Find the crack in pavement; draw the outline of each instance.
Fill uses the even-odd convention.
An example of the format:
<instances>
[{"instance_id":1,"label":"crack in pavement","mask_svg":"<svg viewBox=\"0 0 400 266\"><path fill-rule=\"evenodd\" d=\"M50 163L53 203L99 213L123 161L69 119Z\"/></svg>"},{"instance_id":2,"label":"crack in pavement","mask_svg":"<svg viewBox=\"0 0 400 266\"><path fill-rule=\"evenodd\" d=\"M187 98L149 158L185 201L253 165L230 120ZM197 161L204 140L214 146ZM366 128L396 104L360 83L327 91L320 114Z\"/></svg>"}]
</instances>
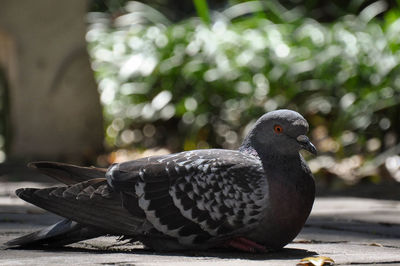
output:
<instances>
[{"instance_id":1,"label":"crack in pavement","mask_svg":"<svg viewBox=\"0 0 400 266\"><path fill-rule=\"evenodd\" d=\"M378 261L370 262L351 262L339 263L334 264L336 265L372 265L389 264L400 264L400 260L395 260L397 261L392 261L376 262Z\"/></svg>"},{"instance_id":2,"label":"crack in pavement","mask_svg":"<svg viewBox=\"0 0 400 266\"><path fill-rule=\"evenodd\" d=\"M121 266L135 266L135 264L131 262L127 261L124 261L120 262L108 262L100 263L100 265L108 265L112 266L110 265Z\"/></svg>"},{"instance_id":3,"label":"crack in pavement","mask_svg":"<svg viewBox=\"0 0 400 266\"><path fill-rule=\"evenodd\" d=\"M398 236L392 234L374 231L373 232L370 230L358 230L354 228L344 228L331 225L309 225L305 227L311 228L315 228L331 230L335 230L345 232L364 233L364 234L378 236L389 237L393 239L397 238Z\"/></svg>"},{"instance_id":4,"label":"crack in pavement","mask_svg":"<svg viewBox=\"0 0 400 266\"><path fill-rule=\"evenodd\" d=\"M400 249L400 246L389 245L378 243L380 242L366 243L351 241L327 241L311 239L307 240L296 240L291 242L291 243L296 244L352 244L366 246L373 246L380 247L391 248Z\"/></svg>"}]
</instances>

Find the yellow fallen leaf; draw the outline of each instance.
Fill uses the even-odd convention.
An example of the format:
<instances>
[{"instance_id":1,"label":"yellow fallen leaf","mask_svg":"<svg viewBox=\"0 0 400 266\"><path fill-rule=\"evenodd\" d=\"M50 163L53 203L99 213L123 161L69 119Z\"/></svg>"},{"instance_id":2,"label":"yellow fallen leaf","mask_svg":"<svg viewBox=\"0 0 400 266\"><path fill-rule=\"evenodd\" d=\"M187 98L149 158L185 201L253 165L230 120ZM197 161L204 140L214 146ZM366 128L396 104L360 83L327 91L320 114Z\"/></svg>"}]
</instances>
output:
<instances>
[{"instance_id":1,"label":"yellow fallen leaf","mask_svg":"<svg viewBox=\"0 0 400 266\"><path fill-rule=\"evenodd\" d=\"M325 266L334 265L334 260L328 257L323 256L319 256L317 257L309 257L301 259L297 266Z\"/></svg>"},{"instance_id":2,"label":"yellow fallen leaf","mask_svg":"<svg viewBox=\"0 0 400 266\"><path fill-rule=\"evenodd\" d=\"M383 247L383 245L379 243L370 243L369 246Z\"/></svg>"}]
</instances>

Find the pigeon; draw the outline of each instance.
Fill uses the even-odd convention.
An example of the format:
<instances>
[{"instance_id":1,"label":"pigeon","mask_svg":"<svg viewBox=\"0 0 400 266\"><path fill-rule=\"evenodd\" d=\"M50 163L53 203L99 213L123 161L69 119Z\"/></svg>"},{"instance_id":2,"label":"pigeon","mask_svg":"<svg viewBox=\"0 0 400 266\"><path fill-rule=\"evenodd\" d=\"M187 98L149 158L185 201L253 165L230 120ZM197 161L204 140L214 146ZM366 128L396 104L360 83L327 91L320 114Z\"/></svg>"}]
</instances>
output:
<instances>
[{"instance_id":1,"label":"pigeon","mask_svg":"<svg viewBox=\"0 0 400 266\"><path fill-rule=\"evenodd\" d=\"M261 252L280 249L293 240L301 230L311 211L315 196L315 183L311 172L300 152L303 148L315 155L317 150L306 135L309 128L307 121L297 112L290 110L277 110L266 113L257 120L238 150L216 149L203 149L158 156L154 156L113 164L107 169L77 166L52 162L32 162L31 166L66 185L39 189L27 188L18 189L16 193L21 199L65 218L56 224L38 231L9 241L5 244L12 247L42 246L46 247L67 245L76 242L105 235L115 235L133 242L140 241L147 247L156 251L200 250L226 248L249 252Z\"/></svg>"}]
</instances>

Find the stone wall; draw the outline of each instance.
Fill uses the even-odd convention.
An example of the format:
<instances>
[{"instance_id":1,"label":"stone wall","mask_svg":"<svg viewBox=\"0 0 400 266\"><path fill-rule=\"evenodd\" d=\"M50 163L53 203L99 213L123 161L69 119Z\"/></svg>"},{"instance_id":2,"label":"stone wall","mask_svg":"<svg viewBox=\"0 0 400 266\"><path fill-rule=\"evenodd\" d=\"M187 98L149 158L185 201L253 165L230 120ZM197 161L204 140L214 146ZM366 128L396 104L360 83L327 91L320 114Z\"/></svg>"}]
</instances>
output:
<instances>
[{"instance_id":1,"label":"stone wall","mask_svg":"<svg viewBox=\"0 0 400 266\"><path fill-rule=\"evenodd\" d=\"M85 20L88 1L76 0L63 1L45 0L32 1L28 0L3 0L0 9L0 67L5 70L8 79L11 129L9 144L8 158L26 160L39 159L78 162L93 158L95 154L102 150L103 136L102 114L96 85L91 68L85 42L86 24Z\"/></svg>"}]
</instances>

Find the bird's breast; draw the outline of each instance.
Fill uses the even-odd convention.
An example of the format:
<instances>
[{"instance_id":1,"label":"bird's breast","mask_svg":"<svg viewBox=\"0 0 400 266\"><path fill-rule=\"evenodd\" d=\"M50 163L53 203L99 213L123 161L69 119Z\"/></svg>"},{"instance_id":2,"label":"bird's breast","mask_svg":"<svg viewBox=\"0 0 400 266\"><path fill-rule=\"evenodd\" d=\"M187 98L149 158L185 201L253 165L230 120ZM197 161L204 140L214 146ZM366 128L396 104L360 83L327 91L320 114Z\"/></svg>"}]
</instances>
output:
<instances>
[{"instance_id":1,"label":"bird's breast","mask_svg":"<svg viewBox=\"0 0 400 266\"><path fill-rule=\"evenodd\" d=\"M253 235L254 240L265 245L265 246L273 248L280 248L286 245L295 238L302 228L310 213L313 203L315 195L315 186L312 177L299 180L291 180L279 178L269 179L269 192L267 200L267 207L265 210L265 214L258 227L254 232Z\"/></svg>"}]
</instances>

